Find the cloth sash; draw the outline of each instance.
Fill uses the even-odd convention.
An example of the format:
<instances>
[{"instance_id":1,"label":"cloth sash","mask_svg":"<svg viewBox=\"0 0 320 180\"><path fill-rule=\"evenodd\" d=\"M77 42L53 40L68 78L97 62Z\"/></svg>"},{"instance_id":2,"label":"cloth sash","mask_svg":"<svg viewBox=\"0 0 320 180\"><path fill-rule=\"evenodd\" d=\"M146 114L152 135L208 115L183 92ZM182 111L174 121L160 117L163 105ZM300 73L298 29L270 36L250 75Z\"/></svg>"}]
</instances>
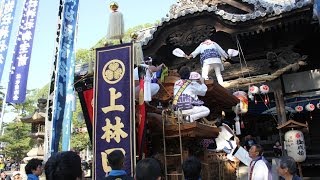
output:
<instances>
[{"instance_id":1,"label":"cloth sash","mask_svg":"<svg viewBox=\"0 0 320 180\"><path fill-rule=\"evenodd\" d=\"M183 92L186 88L191 82L192 81L188 80L184 82L184 83L180 88L174 97L172 104L174 108L179 108L177 107L178 101ZM191 106L191 103L190 104Z\"/></svg>"},{"instance_id":2,"label":"cloth sash","mask_svg":"<svg viewBox=\"0 0 320 180\"><path fill-rule=\"evenodd\" d=\"M219 53L216 49L212 48L213 49L205 49L203 53L200 54L200 61L202 65L205 59L214 58L221 58L220 54Z\"/></svg>"},{"instance_id":3,"label":"cloth sash","mask_svg":"<svg viewBox=\"0 0 320 180\"><path fill-rule=\"evenodd\" d=\"M174 108L177 109L186 110L194 108L192 107L195 106L200 106L204 104L204 102L198 99L194 99L194 98L187 94L182 94L183 92L191 82L192 81L188 80L184 82L184 83L180 88L175 96L174 95L173 103L172 103Z\"/></svg>"}]
</instances>

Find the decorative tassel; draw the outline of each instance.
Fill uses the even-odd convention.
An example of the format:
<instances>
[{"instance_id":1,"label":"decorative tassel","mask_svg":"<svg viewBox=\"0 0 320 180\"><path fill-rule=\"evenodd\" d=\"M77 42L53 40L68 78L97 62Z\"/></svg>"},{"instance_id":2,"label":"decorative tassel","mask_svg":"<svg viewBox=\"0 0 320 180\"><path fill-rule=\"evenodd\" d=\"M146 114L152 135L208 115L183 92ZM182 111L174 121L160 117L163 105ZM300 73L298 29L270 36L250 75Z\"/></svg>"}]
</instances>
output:
<instances>
[{"instance_id":1,"label":"decorative tassel","mask_svg":"<svg viewBox=\"0 0 320 180\"><path fill-rule=\"evenodd\" d=\"M255 104L257 104L258 103L255 95L254 98Z\"/></svg>"},{"instance_id":2,"label":"decorative tassel","mask_svg":"<svg viewBox=\"0 0 320 180\"><path fill-rule=\"evenodd\" d=\"M241 135L240 122L238 121L235 122L236 135Z\"/></svg>"},{"instance_id":3,"label":"decorative tassel","mask_svg":"<svg viewBox=\"0 0 320 180\"><path fill-rule=\"evenodd\" d=\"M268 104L268 100L266 95L264 99L264 104L267 105Z\"/></svg>"},{"instance_id":4,"label":"decorative tassel","mask_svg":"<svg viewBox=\"0 0 320 180\"><path fill-rule=\"evenodd\" d=\"M244 129L245 127L244 123L245 122L241 121L241 128Z\"/></svg>"},{"instance_id":5,"label":"decorative tassel","mask_svg":"<svg viewBox=\"0 0 320 180\"><path fill-rule=\"evenodd\" d=\"M76 110L76 96L73 92L72 96L72 100L71 98L72 104L72 112L75 112Z\"/></svg>"},{"instance_id":6,"label":"decorative tassel","mask_svg":"<svg viewBox=\"0 0 320 180\"><path fill-rule=\"evenodd\" d=\"M239 121L240 119L238 115L236 115L235 119L234 117L235 123L236 135L241 135L240 122Z\"/></svg>"}]
</instances>

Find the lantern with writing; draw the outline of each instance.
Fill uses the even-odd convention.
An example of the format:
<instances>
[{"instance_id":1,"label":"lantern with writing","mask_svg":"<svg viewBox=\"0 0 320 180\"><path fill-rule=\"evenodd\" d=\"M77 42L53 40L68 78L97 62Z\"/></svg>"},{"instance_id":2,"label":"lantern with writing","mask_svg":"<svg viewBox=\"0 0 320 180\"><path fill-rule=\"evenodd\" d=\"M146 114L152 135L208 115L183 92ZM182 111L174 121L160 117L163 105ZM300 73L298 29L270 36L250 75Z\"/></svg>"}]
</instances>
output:
<instances>
[{"instance_id":1,"label":"lantern with writing","mask_svg":"<svg viewBox=\"0 0 320 180\"><path fill-rule=\"evenodd\" d=\"M268 95L269 91L269 86L267 85L261 85L259 89L260 89L261 94L265 95L264 96L264 103L267 104L269 103L269 99Z\"/></svg>"},{"instance_id":2,"label":"lantern with writing","mask_svg":"<svg viewBox=\"0 0 320 180\"><path fill-rule=\"evenodd\" d=\"M301 112L303 111L303 106L299 105L298 105L295 107L295 111L300 113Z\"/></svg>"},{"instance_id":3,"label":"lantern with writing","mask_svg":"<svg viewBox=\"0 0 320 180\"><path fill-rule=\"evenodd\" d=\"M259 88L258 87L253 85L254 86L250 86L249 89L249 94L252 95L255 102L256 105L257 103L257 101L255 95L259 93Z\"/></svg>"},{"instance_id":4,"label":"lantern with writing","mask_svg":"<svg viewBox=\"0 0 320 180\"><path fill-rule=\"evenodd\" d=\"M287 152L287 155L292 157L296 162L301 162L305 161L306 157L306 152L305 147L304 136L302 132L297 130L291 130L285 133L285 148Z\"/></svg>"},{"instance_id":5,"label":"lantern with writing","mask_svg":"<svg viewBox=\"0 0 320 180\"><path fill-rule=\"evenodd\" d=\"M315 110L315 108L314 104L308 103L305 107L305 108L309 113L310 111L310 119L312 119L312 117L311 112Z\"/></svg>"},{"instance_id":6,"label":"lantern with writing","mask_svg":"<svg viewBox=\"0 0 320 180\"><path fill-rule=\"evenodd\" d=\"M234 108L234 113L235 111L236 117L233 119L235 120L235 124L236 134L239 135L241 134L240 125L240 121L239 114L243 114L248 112L248 100L247 93L243 91L237 91L232 94L237 97L240 101Z\"/></svg>"}]
</instances>

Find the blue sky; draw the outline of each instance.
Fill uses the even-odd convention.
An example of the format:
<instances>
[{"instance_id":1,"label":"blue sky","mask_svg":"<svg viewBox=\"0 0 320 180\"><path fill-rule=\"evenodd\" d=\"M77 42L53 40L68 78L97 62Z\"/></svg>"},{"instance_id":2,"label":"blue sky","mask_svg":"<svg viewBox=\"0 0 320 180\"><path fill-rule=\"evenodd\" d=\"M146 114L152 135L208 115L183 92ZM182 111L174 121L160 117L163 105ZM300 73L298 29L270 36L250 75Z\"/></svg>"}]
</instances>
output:
<instances>
[{"instance_id":1,"label":"blue sky","mask_svg":"<svg viewBox=\"0 0 320 180\"><path fill-rule=\"evenodd\" d=\"M41 88L48 83L51 71L51 63L53 59L55 37L57 21L58 6L59 0L39 0L39 9L37 22L30 65L27 89ZM111 1L99 0L81 0L79 10L78 34L77 39L76 48L83 48L88 49L94 45L101 38L106 35L109 15L110 11L108 6ZM118 0L119 10L124 14L125 30L140 24L153 23L165 16L169 12L170 6L176 2L176 0L134 0ZM8 54L6 61L5 70L0 84L6 87L8 82L9 68L11 64L13 51L22 11L23 2L22 0L18 0L18 5L15 20L13 26L13 31L11 35L11 41L9 45Z\"/></svg>"}]
</instances>

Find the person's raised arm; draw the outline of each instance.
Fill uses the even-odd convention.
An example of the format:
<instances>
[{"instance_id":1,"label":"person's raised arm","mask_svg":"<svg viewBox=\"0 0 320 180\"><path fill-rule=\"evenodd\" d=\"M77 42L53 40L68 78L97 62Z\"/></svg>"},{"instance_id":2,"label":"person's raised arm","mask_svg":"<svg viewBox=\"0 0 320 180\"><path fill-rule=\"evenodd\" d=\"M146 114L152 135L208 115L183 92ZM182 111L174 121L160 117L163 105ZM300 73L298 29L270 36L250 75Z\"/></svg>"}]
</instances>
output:
<instances>
[{"instance_id":1,"label":"person's raised arm","mask_svg":"<svg viewBox=\"0 0 320 180\"><path fill-rule=\"evenodd\" d=\"M201 44L188 56L187 57L189 60L191 57L194 58L199 54L201 53Z\"/></svg>"},{"instance_id":2,"label":"person's raised arm","mask_svg":"<svg viewBox=\"0 0 320 180\"><path fill-rule=\"evenodd\" d=\"M152 65L150 67L149 65L149 70L152 72L156 72L162 69L163 65L164 66L166 65L163 63L158 66L157 67Z\"/></svg>"}]
</instances>

